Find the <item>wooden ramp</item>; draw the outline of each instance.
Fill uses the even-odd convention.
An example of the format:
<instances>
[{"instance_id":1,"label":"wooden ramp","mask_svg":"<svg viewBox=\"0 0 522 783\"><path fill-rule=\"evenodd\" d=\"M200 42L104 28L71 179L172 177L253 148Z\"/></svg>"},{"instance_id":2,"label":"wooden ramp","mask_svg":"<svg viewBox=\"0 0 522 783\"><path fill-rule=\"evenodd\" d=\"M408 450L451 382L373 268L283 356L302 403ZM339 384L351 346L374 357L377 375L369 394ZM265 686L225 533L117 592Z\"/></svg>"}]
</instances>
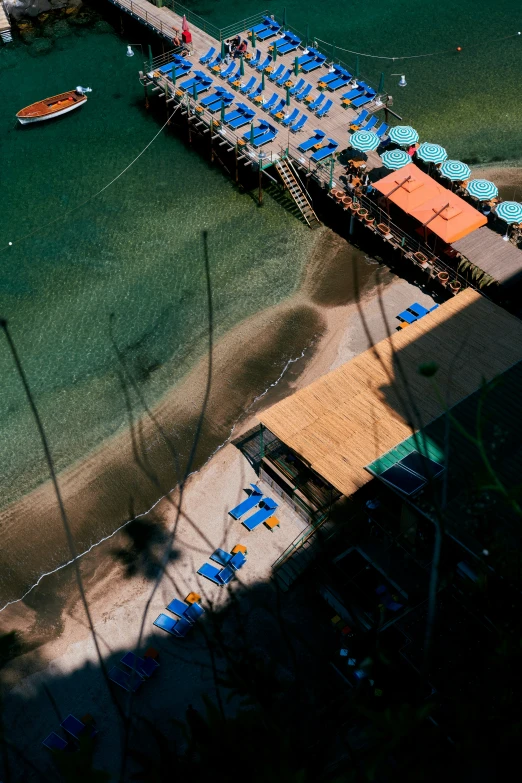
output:
<instances>
[{"instance_id":1,"label":"wooden ramp","mask_svg":"<svg viewBox=\"0 0 522 783\"><path fill-rule=\"evenodd\" d=\"M286 188L289 192L305 220L310 228L318 228L321 224L319 219L314 211L308 198L299 183L291 164L287 159L282 158L276 162L275 166Z\"/></svg>"},{"instance_id":2,"label":"wooden ramp","mask_svg":"<svg viewBox=\"0 0 522 783\"><path fill-rule=\"evenodd\" d=\"M9 19L2 2L0 2L0 37L4 43L8 43L12 41L11 27Z\"/></svg>"}]
</instances>

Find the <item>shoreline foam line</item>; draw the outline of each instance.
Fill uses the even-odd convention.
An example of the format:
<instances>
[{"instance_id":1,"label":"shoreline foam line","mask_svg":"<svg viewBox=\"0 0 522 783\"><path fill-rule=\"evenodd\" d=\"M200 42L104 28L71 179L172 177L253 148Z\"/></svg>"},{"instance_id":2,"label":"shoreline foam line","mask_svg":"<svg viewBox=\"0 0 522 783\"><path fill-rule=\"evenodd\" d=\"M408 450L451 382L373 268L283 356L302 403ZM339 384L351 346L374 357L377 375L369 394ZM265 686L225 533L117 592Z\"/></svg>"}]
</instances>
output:
<instances>
[{"instance_id":1,"label":"shoreline foam line","mask_svg":"<svg viewBox=\"0 0 522 783\"><path fill-rule=\"evenodd\" d=\"M177 485L156 500L149 509L124 522L110 534L93 543L89 548L78 554L76 558L72 558L49 572L44 572L30 588L20 597L9 601L0 609L0 614L10 606L22 601L36 588L45 577L50 576L71 565L114 536L132 522L149 514L156 506L176 489ZM304 357L306 353L315 343L315 338L303 350L299 356L288 359L278 378L272 383L260 394L256 396L240 417L233 425L228 436L209 456L201 467L189 474L187 479L203 470L213 457L230 442L235 430L239 423L258 401L264 397L270 390L279 384L290 366Z\"/></svg>"}]
</instances>

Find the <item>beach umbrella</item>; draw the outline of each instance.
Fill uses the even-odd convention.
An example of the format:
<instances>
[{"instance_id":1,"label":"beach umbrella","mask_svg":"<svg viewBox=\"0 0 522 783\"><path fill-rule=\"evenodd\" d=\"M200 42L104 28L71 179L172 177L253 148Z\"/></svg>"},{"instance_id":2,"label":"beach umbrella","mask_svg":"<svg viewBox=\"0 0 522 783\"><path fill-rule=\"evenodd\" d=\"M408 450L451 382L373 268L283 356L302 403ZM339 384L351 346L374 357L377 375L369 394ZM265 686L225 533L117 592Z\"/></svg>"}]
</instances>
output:
<instances>
[{"instance_id":1,"label":"beach umbrella","mask_svg":"<svg viewBox=\"0 0 522 783\"><path fill-rule=\"evenodd\" d=\"M277 47L275 43L272 46L272 50L271 55L274 63L276 62L277 58Z\"/></svg>"},{"instance_id":2,"label":"beach umbrella","mask_svg":"<svg viewBox=\"0 0 522 783\"><path fill-rule=\"evenodd\" d=\"M264 92L265 88L265 73L263 70L261 78L261 92Z\"/></svg>"},{"instance_id":3,"label":"beach umbrella","mask_svg":"<svg viewBox=\"0 0 522 783\"><path fill-rule=\"evenodd\" d=\"M411 163L411 158L407 153L401 150L392 150L384 152L381 156L381 159L383 163L388 169L397 170L410 163Z\"/></svg>"},{"instance_id":4,"label":"beach umbrella","mask_svg":"<svg viewBox=\"0 0 522 783\"><path fill-rule=\"evenodd\" d=\"M224 59L226 55L225 46L225 42L223 39L221 42L221 59Z\"/></svg>"},{"instance_id":5,"label":"beach umbrella","mask_svg":"<svg viewBox=\"0 0 522 783\"><path fill-rule=\"evenodd\" d=\"M416 130L415 130L410 126L395 126L390 129L388 135L391 141L402 146L410 146L418 141L419 136Z\"/></svg>"},{"instance_id":6,"label":"beach umbrella","mask_svg":"<svg viewBox=\"0 0 522 783\"><path fill-rule=\"evenodd\" d=\"M176 83L176 75L175 70L176 72L176 68L175 63L172 68L171 74L171 78L174 86Z\"/></svg>"},{"instance_id":7,"label":"beach umbrella","mask_svg":"<svg viewBox=\"0 0 522 783\"><path fill-rule=\"evenodd\" d=\"M197 101L198 96L197 85L195 82L193 85L193 97L194 101Z\"/></svg>"},{"instance_id":8,"label":"beach umbrella","mask_svg":"<svg viewBox=\"0 0 522 783\"><path fill-rule=\"evenodd\" d=\"M416 151L416 154L418 158L427 163L436 163L436 164L444 162L447 158L447 152L441 145L424 142L420 146Z\"/></svg>"},{"instance_id":9,"label":"beach umbrella","mask_svg":"<svg viewBox=\"0 0 522 783\"><path fill-rule=\"evenodd\" d=\"M497 205L495 211L497 216L508 224L518 223L522 222L522 204L512 201L504 201Z\"/></svg>"},{"instance_id":10,"label":"beach umbrella","mask_svg":"<svg viewBox=\"0 0 522 783\"><path fill-rule=\"evenodd\" d=\"M254 143L255 136L254 131L254 122L251 122L250 135L250 143L253 147Z\"/></svg>"},{"instance_id":11,"label":"beach umbrella","mask_svg":"<svg viewBox=\"0 0 522 783\"><path fill-rule=\"evenodd\" d=\"M495 184L485 179L474 179L469 181L466 187L469 195L482 201L488 201L494 198L498 195L498 189Z\"/></svg>"},{"instance_id":12,"label":"beach umbrella","mask_svg":"<svg viewBox=\"0 0 522 783\"><path fill-rule=\"evenodd\" d=\"M459 161L453 160L447 160L441 164L440 171L441 175L453 181L461 181L465 180L469 177L471 172L469 167L465 164Z\"/></svg>"},{"instance_id":13,"label":"beach umbrella","mask_svg":"<svg viewBox=\"0 0 522 783\"><path fill-rule=\"evenodd\" d=\"M225 104L223 100L221 102L221 106L220 115L221 123L224 123L225 113Z\"/></svg>"},{"instance_id":14,"label":"beach umbrella","mask_svg":"<svg viewBox=\"0 0 522 783\"><path fill-rule=\"evenodd\" d=\"M357 151L364 152L371 150L376 150L380 143L380 139L375 133L362 130L354 132L350 140L351 147Z\"/></svg>"},{"instance_id":15,"label":"beach umbrella","mask_svg":"<svg viewBox=\"0 0 522 783\"><path fill-rule=\"evenodd\" d=\"M294 72L295 76L297 76L299 72L299 58L296 56L294 60Z\"/></svg>"},{"instance_id":16,"label":"beach umbrella","mask_svg":"<svg viewBox=\"0 0 522 783\"><path fill-rule=\"evenodd\" d=\"M256 45L256 35L254 31L252 29L251 38L251 42L253 49Z\"/></svg>"},{"instance_id":17,"label":"beach umbrella","mask_svg":"<svg viewBox=\"0 0 522 783\"><path fill-rule=\"evenodd\" d=\"M244 59L242 55L240 58L240 71L239 71L241 76L244 76Z\"/></svg>"},{"instance_id":18,"label":"beach umbrella","mask_svg":"<svg viewBox=\"0 0 522 783\"><path fill-rule=\"evenodd\" d=\"M287 85L286 90L286 106L290 106L290 89Z\"/></svg>"},{"instance_id":19,"label":"beach umbrella","mask_svg":"<svg viewBox=\"0 0 522 783\"><path fill-rule=\"evenodd\" d=\"M184 13L182 20L182 31L188 32L187 31L189 30L189 26L186 17L186 16Z\"/></svg>"}]
</instances>

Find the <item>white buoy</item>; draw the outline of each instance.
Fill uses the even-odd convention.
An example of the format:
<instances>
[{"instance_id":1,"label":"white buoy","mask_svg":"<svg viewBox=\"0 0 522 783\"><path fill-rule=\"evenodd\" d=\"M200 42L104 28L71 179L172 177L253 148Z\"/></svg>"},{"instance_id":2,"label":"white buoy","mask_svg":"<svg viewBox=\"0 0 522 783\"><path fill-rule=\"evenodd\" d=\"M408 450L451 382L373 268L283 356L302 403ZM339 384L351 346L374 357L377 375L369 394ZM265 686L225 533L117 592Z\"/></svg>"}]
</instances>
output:
<instances>
[{"instance_id":1,"label":"white buoy","mask_svg":"<svg viewBox=\"0 0 522 783\"><path fill-rule=\"evenodd\" d=\"M407 85L407 81L406 83L405 75L401 75L400 81L399 81L398 85L402 87L408 86Z\"/></svg>"},{"instance_id":2,"label":"white buoy","mask_svg":"<svg viewBox=\"0 0 522 783\"><path fill-rule=\"evenodd\" d=\"M134 55L133 49L132 49L131 45L128 45L127 47L127 51L126 53L127 57L133 57Z\"/></svg>"},{"instance_id":3,"label":"white buoy","mask_svg":"<svg viewBox=\"0 0 522 783\"><path fill-rule=\"evenodd\" d=\"M8 246L12 246L13 243L11 241L8 243L10 245Z\"/></svg>"}]
</instances>

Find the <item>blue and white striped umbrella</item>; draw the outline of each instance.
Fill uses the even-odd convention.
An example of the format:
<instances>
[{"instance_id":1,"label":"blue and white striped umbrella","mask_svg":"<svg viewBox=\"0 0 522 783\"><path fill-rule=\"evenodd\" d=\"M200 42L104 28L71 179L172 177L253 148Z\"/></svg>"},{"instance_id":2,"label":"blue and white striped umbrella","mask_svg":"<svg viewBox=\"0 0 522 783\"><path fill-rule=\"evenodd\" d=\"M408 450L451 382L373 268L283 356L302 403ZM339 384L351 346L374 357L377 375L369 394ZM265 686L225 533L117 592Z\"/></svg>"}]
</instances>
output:
<instances>
[{"instance_id":1,"label":"blue and white striped umbrella","mask_svg":"<svg viewBox=\"0 0 522 783\"><path fill-rule=\"evenodd\" d=\"M505 201L498 204L495 211L497 216L504 221L509 224L522 222L522 204L512 201Z\"/></svg>"},{"instance_id":2,"label":"blue and white striped umbrella","mask_svg":"<svg viewBox=\"0 0 522 783\"><path fill-rule=\"evenodd\" d=\"M358 151L364 152L377 149L380 143L380 139L375 133L363 130L354 132L350 140L350 144L352 148Z\"/></svg>"},{"instance_id":3,"label":"blue and white striped umbrella","mask_svg":"<svg viewBox=\"0 0 522 783\"><path fill-rule=\"evenodd\" d=\"M440 166L440 171L441 175L453 181L464 181L469 177L471 172L469 167L465 164L459 161L453 160L447 160Z\"/></svg>"},{"instance_id":4,"label":"blue and white striped umbrella","mask_svg":"<svg viewBox=\"0 0 522 783\"><path fill-rule=\"evenodd\" d=\"M498 189L495 184L485 179L474 179L469 181L466 187L469 195L482 201L488 201L494 198L498 195Z\"/></svg>"},{"instance_id":5,"label":"blue and white striped umbrella","mask_svg":"<svg viewBox=\"0 0 522 783\"><path fill-rule=\"evenodd\" d=\"M388 135L391 141L402 146L410 146L418 141L419 137L418 133L410 126L395 126L390 129Z\"/></svg>"},{"instance_id":6,"label":"blue and white striped umbrella","mask_svg":"<svg viewBox=\"0 0 522 783\"><path fill-rule=\"evenodd\" d=\"M417 157L427 163L443 163L448 157L446 150L441 145L424 142L419 147L416 152Z\"/></svg>"},{"instance_id":7,"label":"blue and white striped umbrella","mask_svg":"<svg viewBox=\"0 0 522 783\"><path fill-rule=\"evenodd\" d=\"M397 170L412 162L410 156L405 152L401 150L393 150L384 152L381 156L381 160L386 167L392 170Z\"/></svg>"}]
</instances>

